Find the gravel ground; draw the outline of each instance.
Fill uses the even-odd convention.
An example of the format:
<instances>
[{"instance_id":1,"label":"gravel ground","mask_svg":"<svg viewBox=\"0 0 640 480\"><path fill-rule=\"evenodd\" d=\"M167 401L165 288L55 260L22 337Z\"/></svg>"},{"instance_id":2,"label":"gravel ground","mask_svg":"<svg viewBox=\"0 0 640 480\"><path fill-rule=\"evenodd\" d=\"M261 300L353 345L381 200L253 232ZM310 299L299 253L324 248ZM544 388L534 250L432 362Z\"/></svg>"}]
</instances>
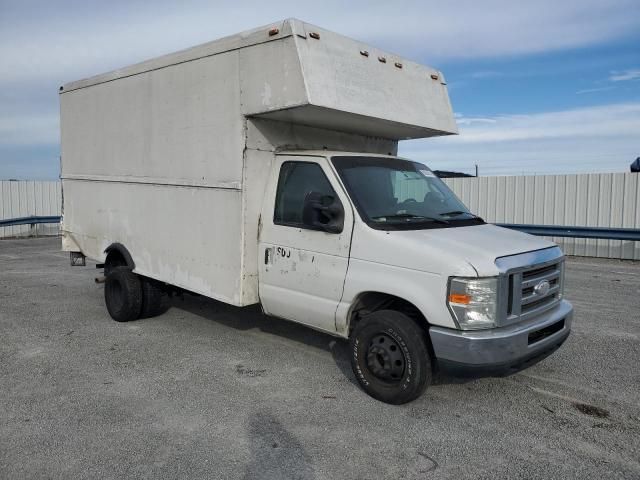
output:
<instances>
[{"instance_id":1,"label":"gravel ground","mask_svg":"<svg viewBox=\"0 0 640 480\"><path fill-rule=\"evenodd\" d=\"M640 263L576 258L568 259L566 296L576 307L573 334L559 351L535 366L509 377L473 379L442 378L415 402L398 407L376 402L359 389L351 372L345 343L295 324L262 316L256 308L237 309L205 298L176 299L167 315L121 325L110 319L103 304L103 287L94 283L96 268L69 267L67 255L59 251L59 239L0 240L0 479L41 478L273 478L327 479L440 478L640 478Z\"/></svg>"}]
</instances>

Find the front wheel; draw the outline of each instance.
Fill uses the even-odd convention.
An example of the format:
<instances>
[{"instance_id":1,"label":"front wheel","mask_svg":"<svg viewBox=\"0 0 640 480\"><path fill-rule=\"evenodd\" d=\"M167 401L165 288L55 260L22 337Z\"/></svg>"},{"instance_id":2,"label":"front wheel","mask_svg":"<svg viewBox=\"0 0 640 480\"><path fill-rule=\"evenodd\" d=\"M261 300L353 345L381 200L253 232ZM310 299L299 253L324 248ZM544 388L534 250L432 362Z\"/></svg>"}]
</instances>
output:
<instances>
[{"instance_id":1,"label":"front wheel","mask_svg":"<svg viewBox=\"0 0 640 480\"><path fill-rule=\"evenodd\" d=\"M352 369L362 388L371 396L383 402L393 404L401 404L409 402L420 396L431 381L432 376L430 355L427 346L426 332L409 317L399 312L390 310L380 310L367 315L357 324L350 338Z\"/></svg>"}]
</instances>

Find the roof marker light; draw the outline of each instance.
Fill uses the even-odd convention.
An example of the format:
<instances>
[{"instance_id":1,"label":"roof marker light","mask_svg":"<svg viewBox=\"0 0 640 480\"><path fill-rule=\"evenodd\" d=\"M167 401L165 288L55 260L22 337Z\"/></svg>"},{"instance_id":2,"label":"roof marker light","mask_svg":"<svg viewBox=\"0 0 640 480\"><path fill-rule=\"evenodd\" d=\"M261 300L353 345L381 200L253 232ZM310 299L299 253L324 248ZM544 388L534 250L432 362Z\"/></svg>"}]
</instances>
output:
<instances>
[{"instance_id":1,"label":"roof marker light","mask_svg":"<svg viewBox=\"0 0 640 480\"><path fill-rule=\"evenodd\" d=\"M378 57L379 62L384 63L386 63L386 58L381 56Z\"/></svg>"},{"instance_id":2,"label":"roof marker light","mask_svg":"<svg viewBox=\"0 0 640 480\"><path fill-rule=\"evenodd\" d=\"M268 31L268 35L271 36L277 35L279 33L279 29L277 28L272 28Z\"/></svg>"},{"instance_id":3,"label":"roof marker light","mask_svg":"<svg viewBox=\"0 0 640 480\"><path fill-rule=\"evenodd\" d=\"M314 39L320 39L320 34L316 32L312 32L308 34L310 35L309 36Z\"/></svg>"},{"instance_id":4,"label":"roof marker light","mask_svg":"<svg viewBox=\"0 0 640 480\"><path fill-rule=\"evenodd\" d=\"M360 54L363 56L367 57L369 56L369 52L365 50L360 50Z\"/></svg>"}]
</instances>

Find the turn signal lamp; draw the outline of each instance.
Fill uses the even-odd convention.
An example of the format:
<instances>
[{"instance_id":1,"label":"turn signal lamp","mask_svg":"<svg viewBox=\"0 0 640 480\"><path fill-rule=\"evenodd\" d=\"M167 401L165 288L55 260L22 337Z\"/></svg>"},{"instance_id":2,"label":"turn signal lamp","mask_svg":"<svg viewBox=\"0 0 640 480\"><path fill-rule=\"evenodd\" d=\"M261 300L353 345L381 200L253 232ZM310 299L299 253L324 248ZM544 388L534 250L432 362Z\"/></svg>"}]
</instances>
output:
<instances>
[{"instance_id":1,"label":"turn signal lamp","mask_svg":"<svg viewBox=\"0 0 640 480\"><path fill-rule=\"evenodd\" d=\"M498 277L472 278L452 277L449 282L448 306L460 329L465 330L473 330L491 328L495 328L498 308Z\"/></svg>"}]
</instances>

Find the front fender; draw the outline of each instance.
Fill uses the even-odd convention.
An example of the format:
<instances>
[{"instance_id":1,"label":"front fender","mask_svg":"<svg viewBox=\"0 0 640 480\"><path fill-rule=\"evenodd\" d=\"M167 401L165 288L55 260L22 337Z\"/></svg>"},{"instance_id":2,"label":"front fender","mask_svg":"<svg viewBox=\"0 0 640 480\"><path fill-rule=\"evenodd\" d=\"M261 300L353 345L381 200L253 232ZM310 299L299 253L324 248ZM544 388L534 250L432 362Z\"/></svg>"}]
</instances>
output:
<instances>
[{"instance_id":1,"label":"front fender","mask_svg":"<svg viewBox=\"0 0 640 480\"><path fill-rule=\"evenodd\" d=\"M448 277L443 275L357 259L352 258L349 263L344 292L336 312L336 327L337 333L344 337L348 336L349 326L349 312L355 300L363 293L372 291L394 295L409 302L418 308L431 325L436 325L448 328L455 328L455 324L446 305L447 285ZM468 271L455 272L451 275L475 276L475 272L470 265Z\"/></svg>"}]
</instances>

